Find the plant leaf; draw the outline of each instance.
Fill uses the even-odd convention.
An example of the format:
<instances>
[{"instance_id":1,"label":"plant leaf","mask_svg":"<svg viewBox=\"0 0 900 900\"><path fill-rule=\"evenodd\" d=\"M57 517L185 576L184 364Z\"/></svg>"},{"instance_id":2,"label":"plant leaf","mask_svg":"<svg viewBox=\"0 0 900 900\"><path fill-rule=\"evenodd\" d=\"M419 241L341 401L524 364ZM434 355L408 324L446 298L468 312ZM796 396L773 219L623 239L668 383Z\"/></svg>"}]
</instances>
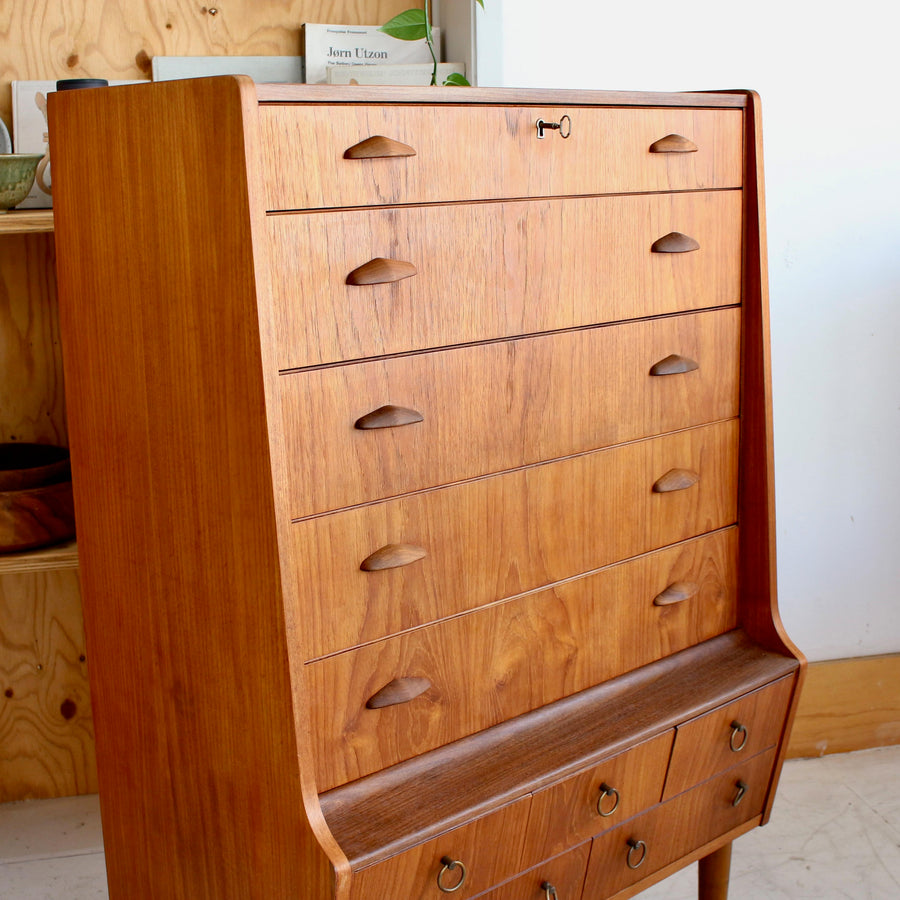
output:
<instances>
[{"instance_id":1,"label":"plant leaf","mask_svg":"<svg viewBox=\"0 0 900 900\"><path fill-rule=\"evenodd\" d=\"M427 24L424 9L409 9L399 14L378 29L394 38L406 41L420 40L427 37Z\"/></svg>"},{"instance_id":2,"label":"plant leaf","mask_svg":"<svg viewBox=\"0 0 900 900\"><path fill-rule=\"evenodd\" d=\"M450 73L443 83L444 86L471 86L467 79L461 73Z\"/></svg>"},{"instance_id":3,"label":"plant leaf","mask_svg":"<svg viewBox=\"0 0 900 900\"><path fill-rule=\"evenodd\" d=\"M484 0L476 0L476 1L484 10Z\"/></svg>"}]
</instances>

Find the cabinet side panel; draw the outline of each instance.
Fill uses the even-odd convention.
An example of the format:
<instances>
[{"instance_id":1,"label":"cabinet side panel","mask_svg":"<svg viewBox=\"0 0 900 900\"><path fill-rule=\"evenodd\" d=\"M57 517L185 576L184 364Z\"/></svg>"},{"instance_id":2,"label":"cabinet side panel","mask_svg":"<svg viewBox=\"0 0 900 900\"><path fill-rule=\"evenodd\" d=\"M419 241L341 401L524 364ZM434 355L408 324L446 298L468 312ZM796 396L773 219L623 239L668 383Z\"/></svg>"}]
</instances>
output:
<instances>
[{"instance_id":1,"label":"cabinet side panel","mask_svg":"<svg viewBox=\"0 0 900 900\"><path fill-rule=\"evenodd\" d=\"M61 318L83 587L104 833L111 899L327 897L333 892L333 873L304 816L287 659L257 319L243 124L247 79L215 79L54 95L51 105Z\"/></svg>"},{"instance_id":2,"label":"cabinet side panel","mask_svg":"<svg viewBox=\"0 0 900 900\"><path fill-rule=\"evenodd\" d=\"M741 540L739 575L739 621L754 639L770 649L796 657L801 662L781 738L771 784L762 818L763 825L770 814L806 670L806 659L786 634L777 606L777 580L776 576L774 456L769 309L762 130L760 97L749 91L744 117L744 215L741 437L739 488L739 516Z\"/></svg>"}]
</instances>

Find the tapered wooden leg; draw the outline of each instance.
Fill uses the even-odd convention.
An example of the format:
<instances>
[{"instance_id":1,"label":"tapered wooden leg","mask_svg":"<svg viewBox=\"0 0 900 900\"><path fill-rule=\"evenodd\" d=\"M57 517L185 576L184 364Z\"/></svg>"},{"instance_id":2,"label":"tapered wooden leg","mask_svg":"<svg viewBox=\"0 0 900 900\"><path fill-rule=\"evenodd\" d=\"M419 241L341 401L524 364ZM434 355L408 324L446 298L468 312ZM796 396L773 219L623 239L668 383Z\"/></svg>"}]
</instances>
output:
<instances>
[{"instance_id":1,"label":"tapered wooden leg","mask_svg":"<svg viewBox=\"0 0 900 900\"><path fill-rule=\"evenodd\" d=\"M729 842L706 857L699 859L698 900L727 900L731 859L732 844Z\"/></svg>"}]
</instances>

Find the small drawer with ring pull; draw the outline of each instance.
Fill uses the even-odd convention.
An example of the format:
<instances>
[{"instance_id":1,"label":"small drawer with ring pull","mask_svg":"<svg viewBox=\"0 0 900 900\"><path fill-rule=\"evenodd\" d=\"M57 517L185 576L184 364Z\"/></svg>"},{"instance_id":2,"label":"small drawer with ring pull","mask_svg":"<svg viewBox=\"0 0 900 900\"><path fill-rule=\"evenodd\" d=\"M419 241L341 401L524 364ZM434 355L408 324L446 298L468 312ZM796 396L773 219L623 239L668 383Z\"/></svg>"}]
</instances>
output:
<instances>
[{"instance_id":1,"label":"small drawer with ring pull","mask_svg":"<svg viewBox=\"0 0 900 900\"><path fill-rule=\"evenodd\" d=\"M478 898L478 900L579 900L582 896L582 887L591 846L589 840L559 856L546 860L512 880Z\"/></svg>"},{"instance_id":2,"label":"small drawer with ring pull","mask_svg":"<svg viewBox=\"0 0 900 900\"><path fill-rule=\"evenodd\" d=\"M788 676L773 683L678 726L663 799L672 797L719 772L735 764L777 744L793 687L793 676Z\"/></svg>"},{"instance_id":3,"label":"small drawer with ring pull","mask_svg":"<svg viewBox=\"0 0 900 900\"><path fill-rule=\"evenodd\" d=\"M758 816L764 805L775 757L774 748L744 760L716 777L657 806L594 839L583 896L610 896Z\"/></svg>"},{"instance_id":4,"label":"small drawer with ring pull","mask_svg":"<svg viewBox=\"0 0 900 900\"><path fill-rule=\"evenodd\" d=\"M674 735L671 730L662 734L564 781L539 791L534 795L530 827L525 852L525 864L549 857L614 826L660 800L668 760Z\"/></svg>"},{"instance_id":5,"label":"small drawer with ring pull","mask_svg":"<svg viewBox=\"0 0 900 900\"><path fill-rule=\"evenodd\" d=\"M374 864L365 864L351 875L350 900L377 897L401 897L406 900L437 900L445 896L460 900L478 895L522 870L522 851L531 800L530 795L484 816Z\"/></svg>"}]
</instances>

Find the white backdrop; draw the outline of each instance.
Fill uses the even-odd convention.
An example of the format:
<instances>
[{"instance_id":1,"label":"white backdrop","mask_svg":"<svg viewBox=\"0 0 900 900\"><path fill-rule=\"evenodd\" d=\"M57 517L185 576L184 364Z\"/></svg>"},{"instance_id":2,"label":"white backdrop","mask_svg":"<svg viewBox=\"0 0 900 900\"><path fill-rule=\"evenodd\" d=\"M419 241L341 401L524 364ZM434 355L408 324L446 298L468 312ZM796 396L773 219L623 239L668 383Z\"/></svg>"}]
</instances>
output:
<instances>
[{"instance_id":1,"label":"white backdrop","mask_svg":"<svg viewBox=\"0 0 900 900\"><path fill-rule=\"evenodd\" d=\"M762 94L772 328L780 609L791 637L812 660L900 651L900 118L898 50L900 23L895 3L861 0L851 7L816 7L790 0L758 0L752 6L697 0L681 10L664 0L605 5L585 0L485 0L487 11L476 16L479 83L483 85L667 91L750 88Z\"/></svg>"}]
</instances>

